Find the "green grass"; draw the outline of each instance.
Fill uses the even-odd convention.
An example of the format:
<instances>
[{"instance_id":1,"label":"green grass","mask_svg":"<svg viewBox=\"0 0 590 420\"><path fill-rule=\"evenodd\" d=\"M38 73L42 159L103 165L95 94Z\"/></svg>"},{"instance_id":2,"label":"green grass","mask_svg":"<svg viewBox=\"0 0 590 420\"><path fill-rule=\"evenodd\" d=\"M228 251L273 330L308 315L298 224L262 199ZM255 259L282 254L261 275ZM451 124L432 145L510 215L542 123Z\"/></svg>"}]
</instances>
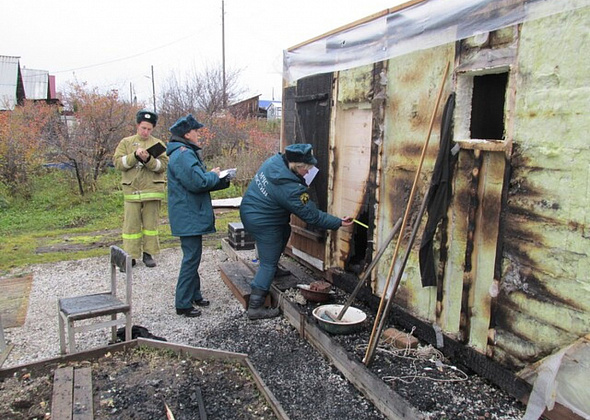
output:
<instances>
[{"instance_id":1,"label":"green grass","mask_svg":"<svg viewBox=\"0 0 590 420\"><path fill-rule=\"evenodd\" d=\"M72 260L105 255L108 244L121 242L120 231L123 220L123 203L119 173L113 170L100 177L96 191L80 196L71 175L64 171L51 171L34 179L32 197L27 200L21 198L5 200L0 208L0 276L16 269L22 269L30 264ZM171 236L168 223L167 204L163 203L161 214L160 239L162 248L178 246L178 240ZM217 214L216 226L219 233L227 232L227 223L238 221L239 215L236 209ZM242 192L239 187L232 185L228 189L212 192L212 198L217 199L241 196ZM205 246L219 246L219 237L205 237Z\"/></svg>"}]
</instances>

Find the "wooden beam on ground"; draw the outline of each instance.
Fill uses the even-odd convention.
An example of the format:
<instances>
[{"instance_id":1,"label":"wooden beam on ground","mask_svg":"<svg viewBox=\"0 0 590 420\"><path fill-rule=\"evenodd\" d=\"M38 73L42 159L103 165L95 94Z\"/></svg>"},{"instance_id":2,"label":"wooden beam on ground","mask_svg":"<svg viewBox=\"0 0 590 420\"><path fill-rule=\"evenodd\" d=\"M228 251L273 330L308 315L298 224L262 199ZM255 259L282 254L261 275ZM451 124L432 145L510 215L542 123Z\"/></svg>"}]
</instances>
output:
<instances>
[{"instance_id":1,"label":"wooden beam on ground","mask_svg":"<svg viewBox=\"0 0 590 420\"><path fill-rule=\"evenodd\" d=\"M72 420L94 420L93 411L93 395L91 369L90 367L83 367L74 369L74 384L73 389Z\"/></svg>"},{"instance_id":2,"label":"wooden beam on ground","mask_svg":"<svg viewBox=\"0 0 590 420\"><path fill-rule=\"evenodd\" d=\"M51 412L52 418L66 420L72 420L73 384L74 376L73 367L69 366L62 368L56 369L54 375Z\"/></svg>"},{"instance_id":3,"label":"wooden beam on ground","mask_svg":"<svg viewBox=\"0 0 590 420\"><path fill-rule=\"evenodd\" d=\"M221 242L221 245L222 249L227 255L231 260L236 261L240 260L240 257L238 253L230 244L228 239L226 238L222 238L220 242Z\"/></svg>"},{"instance_id":4,"label":"wooden beam on ground","mask_svg":"<svg viewBox=\"0 0 590 420\"><path fill-rule=\"evenodd\" d=\"M196 397L198 404L199 416L200 420L207 420L207 416L202 395L201 389L200 387L196 387Z\"/></svg>"},{"instance_id":5,"label":"wooden beam on ground","mask_svg":"<svg viewBox=\"0 0 590 420\"><path fill-rule=\"evenodd\" d=\"M14 344L8 344L2 350L0 354L0 369L8 357L14 346Z\"/></svg>"}]
</instances>

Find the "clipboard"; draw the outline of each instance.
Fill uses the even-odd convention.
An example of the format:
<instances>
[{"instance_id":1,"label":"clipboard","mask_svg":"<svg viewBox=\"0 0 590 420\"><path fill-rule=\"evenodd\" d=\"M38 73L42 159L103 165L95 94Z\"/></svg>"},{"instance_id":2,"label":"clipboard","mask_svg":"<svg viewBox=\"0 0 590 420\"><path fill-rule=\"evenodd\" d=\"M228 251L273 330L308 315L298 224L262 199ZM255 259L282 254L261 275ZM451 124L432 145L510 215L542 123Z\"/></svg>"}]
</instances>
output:
<instances>
[{"instance_id":1,"label":"clipboard","mask_svg":"<svg viewBox=\"0 0 590 420\"><path fill-rule=\"evenodd\" d=\"M161 142L157 142L152 146L147 149L147 151L152 157L156 158L165 152L166 148Z\"/></svg>"},{"instance_id":2,"label":"clipboard","mask_svg":"<svg viewBox=\"0 0 590 420\"><path fill-rule=\"evenodd\" d=\"M237 168L229 168L231 169L227 169L220 172L219 177L222 178L229 177L230 180L236 177Z\"/></svg>"}]
</instances>

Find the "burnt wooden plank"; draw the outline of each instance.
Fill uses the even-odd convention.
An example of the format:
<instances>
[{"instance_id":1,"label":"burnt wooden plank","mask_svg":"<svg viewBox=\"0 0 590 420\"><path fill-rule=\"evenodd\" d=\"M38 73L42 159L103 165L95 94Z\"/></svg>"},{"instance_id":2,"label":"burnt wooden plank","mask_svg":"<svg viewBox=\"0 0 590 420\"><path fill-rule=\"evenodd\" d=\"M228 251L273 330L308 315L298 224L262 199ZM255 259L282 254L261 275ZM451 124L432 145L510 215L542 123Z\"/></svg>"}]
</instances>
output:
<instances>
[{"instance_id":1,"label":"burnt wooden plank","mask_svg":"<svg viewBox=\"0 0 590 420\"><path fill-rule=\"evenodd\" d=\"M210 359L236 362L246 367L245 359L247 358L247 354L214 349L210 349L201 347L195 347L187 345L167 342L157 340L142 338L137 338L131 342L136 344L140 347L144 347L169 351L177 354L186 355L196 359Z\"/></svg>"},{"instance_id":2,"label":"burnt wooden plank","mask_svg":"<svg viewBox=\"0 0 590 420\"><path fill-rule=\"evenodd\" d=\"M300 103L305 102L316 101L320 101L325 100L329 98L329 94L327 93L321 93L317 94L313 94L309 95L297 96L295 98L295 102Z\"/></svg>"},{"instance_id":3,"label":"burnt wooden plank","mask_svg":"<svg viewBox=\"0 0 590 420\"><path fill-rule=\"evenodd\" d=\"M296 233L299 235L317 242L324 242L325 236L324 234L313 231L308 230L303 227L296 225L292 224L291 226L292 232Z\"/></svg>"},{"instance_id":4,"label":"burnt wooden plank","mask_svg":"<svg viewBox=\"0 0 590 420\"><path fill-rule=\"evenodd\" d=\"M279 277L275 277L272 283L274 287L281 291L284 291L288 289L297 287L297 284L301 283L301 281L292 271L292 274L287 276ZM254 276L258 268L256 265L249 261L244 260L243 262L248 268L251 272ZM269 295L265 303L266 307L271 305L271 295ZM279 262L279 264L284 266L283 262Z\"/></svg>"},{"instance_id":5,"label":"burnt wooden plank","mask_svg":"<svg viewBox=\"0 0 590 420\"><path fill-rule=\"evenodd\" d=\"M310 284L318 279L314 275L310 274L302 265L296 262L290 258L281 258L280 265L287 269L297 278L298 284Z\"/></svg>"},{"instance_id":6,"label":"burnt wooden plank","mask_svg":"<svg viewBox=\"0 0 590 420\"><path fill-rule=\"evenodd\" d=\"M72 420L94 420L93 411L92 384L91 373L91 367L82 367L74 370L73 402L72 409Z\"/></svg>"},{"instance_id":7,"label":"burnt wooden plank","mask_svg":"<svg viewBox=\"0 0 590 420\"><path fill-rule=\"evenodd\" d=\"M200 420L207 420L207 416L202 395L201 389L200 387L196 387L196 397L198 404L199 416Z\"/></svg>"},{"instance_id":8,"label":"burnt wooden plank","mask_svg":"<svg viewBox=\"0 0 590 420\"><path fill-rule=\"evenodd\" d=\"M66 420L72 420L73 389L74 371L72 366L55 369L54 375L52 396L52 403L51 414L52 418Z\"/></svg>"}]
</instances>

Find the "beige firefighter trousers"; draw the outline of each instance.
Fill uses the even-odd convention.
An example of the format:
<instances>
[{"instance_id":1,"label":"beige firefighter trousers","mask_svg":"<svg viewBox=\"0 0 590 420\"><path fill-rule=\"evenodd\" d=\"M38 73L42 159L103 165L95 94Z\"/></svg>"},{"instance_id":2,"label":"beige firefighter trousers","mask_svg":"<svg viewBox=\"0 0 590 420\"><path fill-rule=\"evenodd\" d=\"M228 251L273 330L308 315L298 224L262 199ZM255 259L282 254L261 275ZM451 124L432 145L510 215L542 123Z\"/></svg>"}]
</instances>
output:
<instances>
[{"instance_id":1,"label":"beige firefighter trousers","mask_svg":"<svg viewBox=\"0 0 590 420\"><path fill-rule=\"evenodd\" d=\"M153 201L133 202L124 201L124 220L122 232L123 242L123 249L135 259L140 259L143 252L153 255L159 254L160 249L159 242L158 229L161 200L151 200Z\"/></svg>"}]
</instances>

